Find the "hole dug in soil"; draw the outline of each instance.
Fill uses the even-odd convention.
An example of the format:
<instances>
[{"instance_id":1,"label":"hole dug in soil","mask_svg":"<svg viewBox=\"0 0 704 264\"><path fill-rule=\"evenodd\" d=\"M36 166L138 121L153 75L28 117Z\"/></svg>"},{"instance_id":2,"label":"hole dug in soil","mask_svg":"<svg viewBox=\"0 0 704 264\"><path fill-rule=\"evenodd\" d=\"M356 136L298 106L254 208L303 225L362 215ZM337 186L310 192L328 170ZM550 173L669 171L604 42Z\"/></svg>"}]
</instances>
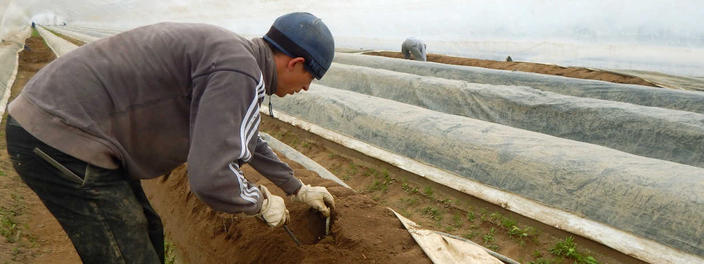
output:
<instances>
[{"instance_id":1,"label":"hole dug in soil","mask_svg":"<svg viewBox=\"0 0 704 264\"><path fill-rule=\"evenodd\" d=\"M280 155L281 159L288 163L295 171L294 175L307 184L326 187L334 197L336 206L333 216L330 236L324 237L324 221L318 212L312 210L305 204L291 201L281 190L250 167L243 166L244 175L252 182L265 185L273 194L283 196L291 216L289 227L303 245L297 246L283 228L270 228L254 217L215 212L195 197L189 190L185 165L175 169L169 176L143 182L144 188L152 204L161 216L164 223L166 236L176 245L177 253L184 263L381 263L431 263L407 231L393 213L365 195L350 190L322 178Z\"/></svg>"},{"instance_id":2,"label":"hole dug in soil","mask_svg":"<svg viewBox=\"0 0 704 264\"><path fill-rule=\"evenodd\" d=\"M291 223L288 224L290 229L302 245L312 245L316 244L327 237L325 233L325 222L323 216L313 209L307 210L299 210L294 213L290 211ZM296 219L295 223L292 219Z\"/></svg>"}]
</instances>

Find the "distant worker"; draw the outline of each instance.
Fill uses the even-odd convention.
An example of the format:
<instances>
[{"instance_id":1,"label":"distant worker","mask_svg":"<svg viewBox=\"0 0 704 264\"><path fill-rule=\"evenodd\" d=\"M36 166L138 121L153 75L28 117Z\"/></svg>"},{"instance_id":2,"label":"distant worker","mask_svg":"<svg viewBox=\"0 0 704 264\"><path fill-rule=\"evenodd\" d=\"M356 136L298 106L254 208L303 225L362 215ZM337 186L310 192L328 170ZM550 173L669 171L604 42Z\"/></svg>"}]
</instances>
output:
<instances>
[{"instance_id":1,"label":"distant worker","mask_svg":"<svg viewBox=\"0 0 704 264\"><path fill-rule=\"evenodd\" d=\"M294 176L294 171L277 157L268 145L258 135L260 120L259 106L266 95L284 96L307 90L313 78L320 79L330 67L334 54L334 41L329 29L320 19L309 13L289 13L278 18L263 38L246 39L223 28L206 24L166 23L141 27L79 48L57 59L43 68L27 83L19 96L10 103L6 133L8 149L14 168L57 219L70 238L84 263L164 263L164 240L161 220L145 196L139 180L159 177L187 161L190 189L199 199L218 211L256 216L272 227L282 226L290 217L282 198L247 180L239 168L246 162L297 201L306 203L328 217L334 204L333 196L323 187L306 185Z\"/></svg>"},{"instance_id":2,"label":"distant worker","mask_svg":"<svg viewBox=\"0 0 704 264\"><path fill-rule=\"evenodd\" d=\"M402 45L402 52L405 59L410 59L412 54L413 59L419 61L427 61L426 54L426 44L420 40L412 37L405 40Z\"/></svg>"},{"instance_id":3,"label":"distant worker","mask_svg":"<svg viewBox=\"0 0 704 264\"><path fill-rule=\"evenodd\" d=\"M34 26L36 26L34 21L32 21L31 27L34 28L36 27Z\"/></svg>"}]
</instances>

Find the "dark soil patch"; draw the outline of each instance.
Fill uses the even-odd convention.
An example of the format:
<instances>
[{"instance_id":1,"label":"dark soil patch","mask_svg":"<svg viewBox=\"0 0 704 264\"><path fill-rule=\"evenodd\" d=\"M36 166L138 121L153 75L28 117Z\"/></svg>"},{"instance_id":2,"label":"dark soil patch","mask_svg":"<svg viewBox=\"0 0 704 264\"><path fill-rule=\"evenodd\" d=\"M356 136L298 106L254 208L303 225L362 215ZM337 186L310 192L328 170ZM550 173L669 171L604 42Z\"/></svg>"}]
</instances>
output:
<instances>
[{"instance_id":1,"label":"dark soil patch","mask_svg":"<svg viewBox=\"0 0 704 264\"><path fill-rule=\"evenodd\" d=\"M27 80L31 79L31 76L48 63L52 61L56 58L54 54L41 37L31 37L25 40L26 48L20 52L20 57L17 80L27 76L20 76L21 73L27 74L31 74ZM21 83L20 89L24 87L24 83ZM12 95L18 94L13 91Z\"/></svg>"},{"instance_id":2,"label":"dark soil patch","mask_svg":"<svg viewBox=\"0 0 704 264\"><path fill-rule=\"evenodd\" d=\"M641 78L612 72L596 70L580 67L567 67L556 65L527 62L521 62L515 61L511 62L477 59L458 57L436 54L427 54L427 60L433 62L448 64L479 67L503 70L519 71L545 74L562 76L574 78L598 80L617 83L632 84L659 87L658 85L647 81ZM372 55L403 59L403 55L399 52L383 51L378 52L365 52L366 55Z\"/></svg>"}]
</instances>

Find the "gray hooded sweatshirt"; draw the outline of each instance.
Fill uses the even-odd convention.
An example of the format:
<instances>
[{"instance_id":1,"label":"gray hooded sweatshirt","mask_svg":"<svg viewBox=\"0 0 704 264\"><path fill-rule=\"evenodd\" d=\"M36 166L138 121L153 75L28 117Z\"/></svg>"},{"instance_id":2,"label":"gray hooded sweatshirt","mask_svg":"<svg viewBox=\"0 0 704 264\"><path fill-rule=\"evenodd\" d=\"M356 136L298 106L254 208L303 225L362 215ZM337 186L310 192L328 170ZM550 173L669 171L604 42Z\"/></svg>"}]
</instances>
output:
<instances>
[{"instance_id":1,"label":"gray hooded sweatshirt","mask_svg":"<svg viewBox=\"0 0 704 264\"><path fill-rule=\"evenodd\" d=\"M220 27L201 24L163 23L135 29L87 44L57 59L42 69L27 83L22 92L9 106L9 112L29 133L51 146L90 164L109 169L124 168L128 175L136 179L154 178L166 173L187 161L191 191L216 210L233 213L242 212L253 215L259 212L263 198L257 187L247 181L238 167L243 163L248 163L289 194L295 193L301 186L290 167L279 159L258 135L260 121L259 106L265 95L274 93L276 85L276 71L272 51L261 38L248 40Z\"/></svg>"}]
</instances>

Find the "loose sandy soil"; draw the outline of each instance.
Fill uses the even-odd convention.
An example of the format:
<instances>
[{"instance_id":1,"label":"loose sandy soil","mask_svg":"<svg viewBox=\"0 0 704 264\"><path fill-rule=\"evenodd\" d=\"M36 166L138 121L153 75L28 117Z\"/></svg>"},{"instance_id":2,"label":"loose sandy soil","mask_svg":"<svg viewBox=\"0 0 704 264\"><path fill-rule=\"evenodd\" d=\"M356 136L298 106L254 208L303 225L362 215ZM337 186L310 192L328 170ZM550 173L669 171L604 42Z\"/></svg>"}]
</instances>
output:
<instances>
[{"instance_id":1,"label":"loose sandy soil","mask_svg":"<svg viewBox=\"0 0 704 264\"><path fill-rule=\"evenodd\" d=\"M515 61L511 62L477 59L458 57L436 54L427 54L427 60L433 62L457 65L472 66L495 69L528 72L562 76L575 78L599 80L618 83L633 84L658 87L658 86L641 78L612 72L591 69L580 67L566 67L557 65ZM403 59L403 55L399 52L383 51L377 52L366 52L363 54L397 58Z\"/></svg>"},{"instance_id":2,"label":"loose sandy soil","mask_svg":"<svg viewBox=\"0 0 704 264\"><path fill-rule=\"evenodd\" d=\"M321 237L322 221L318 215L304 206L287 200L287 205L292 215L291 229L305 245L298 248L281 228L271 229L253 218L213 212L188 191L185 166L178 168L168 177L144 181L145 190L164 220L167 237L175 243L181 259L193 263L316 263L320 262L359 263L429 263L427 259L398 221L385 207L391 207L424 226L471 239L476 242L522 262L550 260L554 263L572 263L572 261L551 256L549 250L555 243L570 234L519 216L498 207L438 185L379 161L365 156L275 120L264 118L262 129L314 159L340 177L358 191L353 192L321 179L294 163L290 163L298 176L308 183L326 185L336 197L337 207L331 237ZM64 232L35 195L19 179L10 166L3 134L0 144L0 200L4 211L10 211L14 221L21 226L17 241L11 242L0 236L0 263L78 263L79 259ZM36 54L23 54L17 81L12 90L14 96L36 71L54 57L39 38L30 38L28 44ZM588 240L576 236L578 249L593 256L602 263L643 263ZM277 194L284 195L255 171L245 165L245 175L252 181L266 185ZM510 235L505 227L507 221L530 233L525 239Z\"/></svg>"},{"instance_id":3,"label":"loose sandy soil","mask_svg":"<svg viewBox=\"0 0 704 264\"><path fill-rule=\"evenodd\" d=\"M282 228L270 228L257 219L251 217L214 212L189 192L185 166L175 169L167 179L144 181L144 187L150 200L164 220L167 236L173 240L181 258L188 263L391 263L430 263L430 261L392 213L371 199L361 194L337 185L333 182L322 179L315 174L288 160L283 159L295 169L295 175L307 183L320 186L326 186L335 198L336 207L331 228L331 236L324 236L324 223L320 214L303 204L289 201L286 202L291 218L290 228L303 245L298 247ZM267 186L273 194L285 197L285 194L249 166L243 166L244 174L250 181Z\"/></svg>"}]
</instances>

